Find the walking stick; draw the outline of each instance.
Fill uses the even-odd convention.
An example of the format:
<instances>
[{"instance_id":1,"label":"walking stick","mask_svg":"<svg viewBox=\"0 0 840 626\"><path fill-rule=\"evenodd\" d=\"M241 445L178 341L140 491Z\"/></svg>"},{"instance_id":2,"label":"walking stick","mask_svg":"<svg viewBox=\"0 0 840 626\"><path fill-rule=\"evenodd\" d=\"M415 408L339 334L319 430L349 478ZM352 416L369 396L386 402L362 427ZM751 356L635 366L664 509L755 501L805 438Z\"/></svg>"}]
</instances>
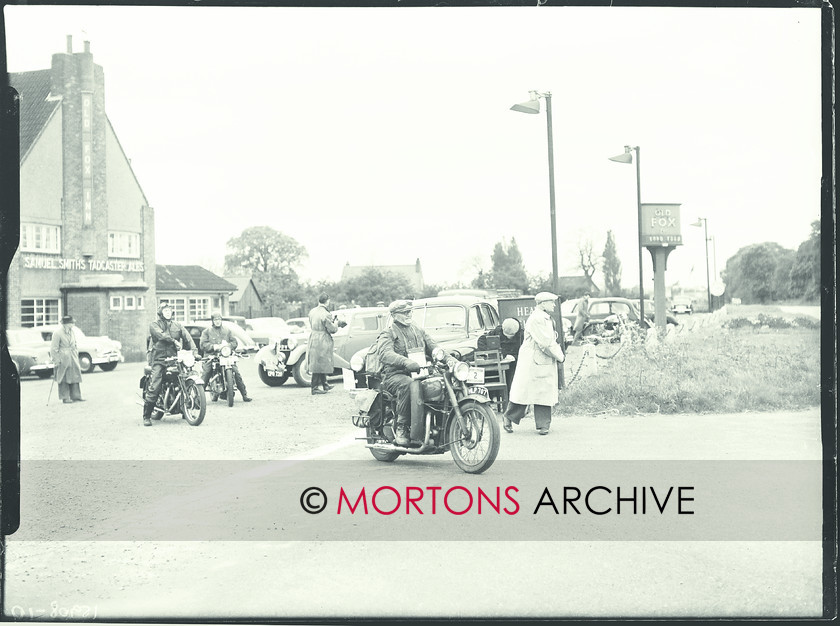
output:
<instances>
[{"instance_id":1,"label":"walking stick","mask_svg":"<svg viewBox=\"0 0 840 626\"><path fill-rule=\"evenodd\" d=\"M52 381L50 390L48 396L47 403L47 407L49 404L49 403L51 396L52 391L55 384L55 374L52 378Z\"/></svg>"}]
</instances>

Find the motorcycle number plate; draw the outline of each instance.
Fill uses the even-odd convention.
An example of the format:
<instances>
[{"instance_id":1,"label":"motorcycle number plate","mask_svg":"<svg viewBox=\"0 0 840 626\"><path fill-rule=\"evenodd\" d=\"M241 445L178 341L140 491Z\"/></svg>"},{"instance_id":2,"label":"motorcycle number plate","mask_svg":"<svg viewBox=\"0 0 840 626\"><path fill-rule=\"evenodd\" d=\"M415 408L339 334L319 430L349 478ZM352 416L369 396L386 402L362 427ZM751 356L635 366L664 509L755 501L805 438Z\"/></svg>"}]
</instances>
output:
<instances>
[{"instance_id":1,"label":"motorcycle number plate","mask_svg":"<svg viewBox=\"0 0 840 626\"><path fill-rule=\"evenodd\" d=\"M489 398L489 392L487 388L483 386L474 386L470 388L469 393L474 394L480 395L486 398Z\"/></svg>"},{"instance_id":2,"label":"motorcycle number plate","mask_svg":"<svg viewBox=\"0 0 840 626\"><path fill-rule=\"evenodd\" d=\"M485 381L485 372L483 368L470 366L466 381L467 384L483 384Z\"/></svg>"}]
</instances>

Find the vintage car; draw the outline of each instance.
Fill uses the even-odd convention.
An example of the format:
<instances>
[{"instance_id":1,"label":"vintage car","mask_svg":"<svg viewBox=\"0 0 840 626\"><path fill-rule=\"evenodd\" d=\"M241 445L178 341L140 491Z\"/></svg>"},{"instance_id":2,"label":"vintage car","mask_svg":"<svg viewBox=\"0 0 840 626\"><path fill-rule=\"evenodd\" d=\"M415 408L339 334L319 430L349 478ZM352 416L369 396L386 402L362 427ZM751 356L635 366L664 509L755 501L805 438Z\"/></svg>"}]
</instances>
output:
<instances>
[{"instance_id":1,"label":"vintage car","mask_svg":"<svg viewBox=\"0 0 840 626\"><path fill-rule=\"evenodd\" d=\"M261 349L275 339L274 338L287 336L292 334L292 330L283 319L276 317L260 317L246 320L246 332Z\"/></svg>"},{"instance_id":2,"label":"vintage car","mask_svg":"<svg viewBox=\"0 0 840 626\"><path fill-rule=\"evenodd\" d=\"M675 296L672 300L670 310L674 315L681 314L686 314L691 315L693 312L693 302L692 298L684 296Z\"/></svg>"},{"instance_id":3,"label":"vintage car","mask_svg":"<svg viewBox=\"0 0 840 626\"><path fill-rule=\"evenodd\" d=\"M306 317L298 317L294 318L290 318L286 320L287 325L289 326L293 334L308 334L311 329L309 319Z\"/></svg>"},{"instance_id":4,"label":"vintage car","mask_svg":"<svg viewBox=\"0 0 840 626\"><path fill-rule=\"evenodd\" d=\"M5 331L10 356L14 364L19 376L36 375L41 378L47 378L53 375L54 366L50 358L50 344L45 342L38 328L10 328Z\"/></svg>"},{"instance_id":5,"label":"vintage car","mask_svg":"<svg viewBox=\"0 0 840 626\"><path fill-rule=\"evenodd\" d=\"M245 352L257 352L259 348L253 340L237 323L223 320L222 325L231 331L233 336L238 341L237 350ZM189 333L200 356L204 356L200 346L200 338L203 331L211 325L210 320L198 320L190 322L181 323Z\"/></svg>"},{"instance_id":6,"label":"vintage car","mask_svg":"<svg viewBox=\"0 0 840 626\"><path fill-rule=\"evenodd\" d=\"M624 315L628 321L638 323L640 317L638 301L620 297L605 297L601 298L590 298L589 303L590 322L600 322L612 315ZM576 319L577 307L580 299L565 301L561 307L563 317L573 325ZM650 327L655 320L653 308L646 301L645 311L646 327ZM671 315L666 315L666 324L678 325L680 323Z\"/></svg>"},{"instance_id":7,"label":"vintage car","mask_svg":"<svg viewBox=\"0 0 840 626\"><path fill-rule=\"evenodd\" d=\"M122 347L121 342L113 340L106 336L87 336L78 326L74 326L73 330L76 337L80 366L82 373L91 373L97 365L104 371L113 371L124 358L121 351ZM45 341L51 342L53 334L60 328L60 324L37 327Z\"/></svg>"},{"instance_id":8,"label":"vintage car","mask_svg":"<svg viewBox=\"0 0 840 626\"><path fill-rule=\"evenodd\" d=\"M388 317L388 307L357 307L335 311L334 315L341 328L333 335L334 345L334 375L341 375L342 368L349 368L349 362L354 353L360 349L369 347L384 328ZM280 386L292 375L299 386L307 387L311 385L311 376L306 367L306 354L308 343L308 335L293 334L283 337L261 349L256 357L261 381L270 386Z\"/></svg>"},{"instance_id":9,"label":"vintage car","mask_svg":"<svg viewBox=\"0 0 840 626\"><path fill-rule=\"evenodd\" d=\"M232 315L226 315L222 317L223 321L230 322L234 323L242 329L246 331L247 322L246 318L242 316ZM199 318L193 321L202 322L211 322L211 320L208 316L207 318Z\"/></svg>"}]
</instances>

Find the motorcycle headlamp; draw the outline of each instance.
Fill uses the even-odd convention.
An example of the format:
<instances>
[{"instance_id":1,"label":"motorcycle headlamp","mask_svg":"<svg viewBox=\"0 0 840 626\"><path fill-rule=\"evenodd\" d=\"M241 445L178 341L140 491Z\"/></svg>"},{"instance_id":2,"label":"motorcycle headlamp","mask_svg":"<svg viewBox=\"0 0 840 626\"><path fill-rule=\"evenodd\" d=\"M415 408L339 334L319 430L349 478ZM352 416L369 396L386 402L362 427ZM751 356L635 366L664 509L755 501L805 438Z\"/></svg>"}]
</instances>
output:
<instances>
[{"instance_id":1,"label":"motorcycle headlamp","mask_svg":"<svg viewBox=\"0 0 840 626\"><path fill-rule=\"evenodd\" d=\"M434 349L432 353L432 357L433 361L439 362L443 362L445 360L446 354L442 348L439 347Z\"/></svg>"},{"instance_id":2,"label":"motorcycle headlamp","mask_svg":"<svg viewBox=\"0 0 840 626\"><path fill-rule=\"evenodd\" d=\"M188 368L192 368L195 363L195 356L192 351L187 350L183 350L179 352L179 358L184 365Z\"/></svg>"},{"instance_id":3,"label":"motorcycle headlamp","mask_svg":"<svg viewBox=\"0 0 840 626\"><path fill-rule=\"evenodd\" d=\"M356 372L361 372L364 368L364 355L360 352L358 352L352 356L350 362L351 369Z\"/></svg>"},{"instance_id":4,"label":"motorcycle headlamp","mask_svg":"<svg viewBox=\"0 0 840 626\"><path fill-rule=\"evenodd\" d=\"M221 356L226 357L230 356L231 354L231 349L229 345L223 345L220 351Z\"/></svg>"},{"instance_id":5,"label":"motorcycle headlamp","mask_svg":"<svg viewBox=\"0 0 840 626\"><path fill-rule=\"evenodd\" d=\"M456 379L463 382L463 381L467 380L469 373L469 365L453 358L449 360L449 365L453 375Z\"/></svg>"}]
</instances>

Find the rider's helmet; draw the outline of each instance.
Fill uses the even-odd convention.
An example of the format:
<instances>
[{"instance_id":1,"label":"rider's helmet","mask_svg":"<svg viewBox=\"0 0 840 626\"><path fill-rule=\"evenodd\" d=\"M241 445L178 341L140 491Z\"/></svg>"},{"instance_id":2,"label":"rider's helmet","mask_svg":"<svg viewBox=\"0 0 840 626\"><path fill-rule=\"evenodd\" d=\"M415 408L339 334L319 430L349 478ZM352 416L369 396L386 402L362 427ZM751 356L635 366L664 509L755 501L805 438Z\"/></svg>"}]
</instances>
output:
<instances>
[{"instance_id":1,"label":"rider's helmet","mask_svg":"<svg viewBox=\"0 0 840 626\"><path fill-rule=\"evenodd\" d=\"M167 302L162 302L158 307L157 313L159 317L166 320L170 320L172 317L172 309L171 305ZM169 313L167 316L165 313L168 309Z\"/></svg>"},{"instance_id":2,"label":"rider's helmet","mask_svg":"<svg viewBox=\"0 0 840 626\"><path fill-rule=\"evenodd\" d=\"M222 323L222 313L218 310L213 310L210 317L211 319L211 324L217 327L221 327ZM218 325L217 323L218 320Z\"/></svg>"},{"instance_id":3,"label":"rider's helmet","mask_svg":"<svg viewBox=\"0 0 840 626\"><path fill-rule=\"evenodd\" d=\"M408 326L411 322L411 314L412 310L411 305L411 301L407 300L396 300L389 305L389 311L391 314L394 321L395 322L403 326Z\"/></svg>"}]
</instances>

